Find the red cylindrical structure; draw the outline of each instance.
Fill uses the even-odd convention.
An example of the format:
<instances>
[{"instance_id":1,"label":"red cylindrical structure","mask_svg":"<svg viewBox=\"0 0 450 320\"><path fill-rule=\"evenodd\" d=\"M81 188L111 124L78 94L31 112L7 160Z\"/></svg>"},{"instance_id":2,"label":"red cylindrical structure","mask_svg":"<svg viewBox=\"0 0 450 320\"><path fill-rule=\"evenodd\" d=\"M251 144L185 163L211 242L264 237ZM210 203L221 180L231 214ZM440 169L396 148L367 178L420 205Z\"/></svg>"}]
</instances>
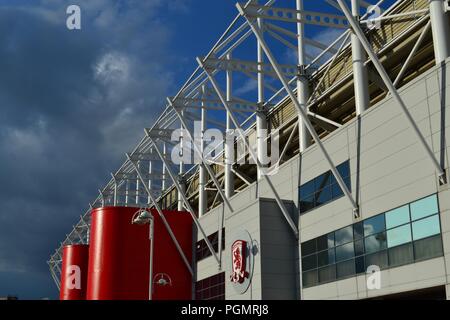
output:
<instances>
[{"instance_id":1,"label":"red cylindrical structure","mask_svg":"<svg viewBox=\"0 0 450 320\"><path fill-rule=\"evenodd\" d=\"M86 295L87 281L88 267L89 245L75 244L66 246L63 249L63 253L61 275L60 300L86 300Z\"/></svg>"},{"instance_id":2,"label":"red cylindrical structure","mask_svg":"<svg viewBox=\"0 0 450 320\"><path fill-rule=\"evenodd\" d=\"M153 223L153 242L151 246L149 224L141 225L132 224L132 218L139 209L131 207L106 207L93 210L91 220L88 286L87 293L87 300L149 300L150 280L152 284L152 300L167 300L171 299L182 300L192 299L192 278L189 272L157 211L152 209ZM164 211L164 215L190 264L192 260L192 219L188 212ZM154 262L150 269L150 260ZM150 279L150 270L153 274Z\"/></svg>"},{"instance_id":3,"label":"red cylindrical structure","mask_svg":"<svg viewBox=\"0 0 450 320\"><path fill-rule=\"evenodd\" d=\"M152 247L153 253L153 275L152 279L153 287L153 291L152 300L188 300L192 299L192 279L191 275L162 221L156 210L152 210L152 214L154 218L154 242ZM192 218L188 212L168 211L164 210L163 213L184 253L191 264L192 258L193 239L192 226Z\"/></svg>"},{"instance_id":4,"label":"red cylindrical structure","mask_svg":"<svg viewBox=\"0 0 450 320\"><path fill-rule=\"evenodd\" d=\"M92 210L91 216L89 265L87 300L147 300L149 296L149 257L150 245L148 225L140 225L132 224L132 218L139 208L127 207L105 207Z\"/></svg>"}]
</instances>

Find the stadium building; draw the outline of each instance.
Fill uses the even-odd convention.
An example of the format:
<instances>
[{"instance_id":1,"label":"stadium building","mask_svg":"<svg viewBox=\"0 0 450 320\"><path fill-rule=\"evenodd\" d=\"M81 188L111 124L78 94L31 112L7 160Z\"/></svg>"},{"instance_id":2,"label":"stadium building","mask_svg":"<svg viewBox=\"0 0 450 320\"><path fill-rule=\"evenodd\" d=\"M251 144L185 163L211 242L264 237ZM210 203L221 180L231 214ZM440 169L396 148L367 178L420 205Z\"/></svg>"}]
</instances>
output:
<instances>
[{"instance_id":1,"label":"stadium building","mask_svg":"<svg viewBox=\"0 0 450 320\"><path fill-rule=\"evenodd\" d=\"M450 192L448 180L450 141L450 1L436 0L379 1L370 6L364 1L327 1L330 10L310 11L313 1L278 1L237 3L237 16L207 55L197 59L198 66L176 95L169 98L161 115L145 132L144 138L129 152L123 165L116 171L48 262L52 276L64 299L289 299L450 299ZM226 143L211 147L210 137L213 127L228 133ZM325 33L334 37L330 45L308 35ZM295 54L295 64L286 60L286 49ZM77 287L72 277L78 270L82 275ZM243 89L245 83L255 84L252 92Z\"/></svg>"}]
</instances>

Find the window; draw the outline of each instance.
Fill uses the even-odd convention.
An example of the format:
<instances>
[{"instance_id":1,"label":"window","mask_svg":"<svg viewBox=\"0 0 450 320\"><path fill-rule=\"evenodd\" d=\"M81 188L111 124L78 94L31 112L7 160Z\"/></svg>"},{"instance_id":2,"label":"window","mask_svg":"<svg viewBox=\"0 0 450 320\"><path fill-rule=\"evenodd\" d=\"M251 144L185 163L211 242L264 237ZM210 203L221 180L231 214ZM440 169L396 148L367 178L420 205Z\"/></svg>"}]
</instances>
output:
<instances>
[{"instance_id":1,"label":"window","mask_svg":"<svg viewBox=\"0 0 450 320\"><path fill-rule=\"evenodd\" d=\"M409 206L407 205L390 211L385 214L386 220L386 228L388 229L405 224L410 222L409 211Z\"/></svg>"},{"instance_id":2,"label":"window","mask_svg":"<svg viewBox=\"0 0 450 320\"><path fill-rule=\"evenodd\" d=\"M196 300L225 300L225 273L223 272L213 276L196 282L195 287L196 296Z\"/></svg>"},{"instance_id":3,"label":"window","mask_svg":"<svg viewBox=\"0 0 450 320\"><path fill-rule=\"evenodd\" d=\"M197 262L202 260L212 255L204 239L202 239L196 243L196 260ZM218 253L218 246L219 236L218 231L208 236L208 239L211 243L216 253L217 251ZM221 246L223 251L225 248L225 229L226 228L222 229L222 244Z\"/></svg>"},{"instance_id":4,"label":"window","mask_svg":"<svg viewBox=\"0 0 450 320\"><path fill-rule=\"evenodd\" d=\"M338 245L346 244L347 243L353 241L353 230L352 226L347 226L349 227L346 227L336 231L335 234L335 244Z\"/></svg>"},{"instance_id":5,"label":"window","mask_svg":"<svg viewBox=\"0 0 450 320\"><path fill-rule=\"evenodd\" d=\"M438 213L438 204L436 195L432 195L432 196L425 198L410 204L411 212L411 220L415 220L434 214Z\"/></svg>"},{"instance_id":6,"label":"window","mask_svg":"<svg viewBox=\"0 0 450 320\"><path fill-rule=\"evenodd\" d=\"M311 180L300 186L299 191L299 207L302 214L310 210L343 196L344 194L337 182L331 171L328 171L323 174ZM349 161L347 161L335 167L341 175L348 189L351 190L350 175Z\"/></svg>"},{"instance_id":7,"label":"window","mask_svg":"<svg viewBox=\"0 0 450 320\"><path fill-rule=\"evenodd\" d=\"M367 268L372 265L376 265L382 269L399 266L443 255L442 239L441 235L437 195L433 195L397 208L308 241L301 244L303 275L303 287L313 286L366 272Z\"/></svg>"},{"instance_id":8,"label":"window","mask_svg":"<svg viewBox=\"0 0 450 320\"><path fill-rule=\"evenodd\" d=\"M368 219L363 222L364 228L364 236L368 236L377 233L381 232L385 230L385 219L384 215L379 215Z\"/></svg>"},{"instance_id":9,"label":"window","mask_svg":"<svg viewBox=\"0 0 450 320\"><path fill-rule=\"evenodd\" d=\"M417 240L432 236L440 233L440 227L438 214L430 217L419 220L412 223L412 227L413 237L414 240Z\"/></svg>"},{"instance_id":10,"label":"window","mask_svg":"<svg viewBox=\"0 0 450 320\"><path fill-rule=\"evenodd\" d=\"M370 236L365 238L364 242L365 246L365 252L367 253L371 253L386 249L387 245L386 244L386 232L382 232L375 235Z\"/></svg>"},{"instance_id":11,"label":"window","mask_svg":"<svg viewBox=\"0 0 450 320\"><path fill-rule=\"evenodd\" d=\"M411 237L411 228L409 224L404 225L387 231L388 247L390 248L407 243L411 242L412 238Z\"/></svg>"},{"instance_id":12,"label":"window","mask_svg":"<svg viewBox=\"0 0 450 320\"><path fill-rule=\"evenodd\" d=\"M353 257L354 257L354 247L353 243L348 243L348 244L337 247L336 248L336 259L337 261L341 261L349 259Z\"/></svg>"}]
</instances>

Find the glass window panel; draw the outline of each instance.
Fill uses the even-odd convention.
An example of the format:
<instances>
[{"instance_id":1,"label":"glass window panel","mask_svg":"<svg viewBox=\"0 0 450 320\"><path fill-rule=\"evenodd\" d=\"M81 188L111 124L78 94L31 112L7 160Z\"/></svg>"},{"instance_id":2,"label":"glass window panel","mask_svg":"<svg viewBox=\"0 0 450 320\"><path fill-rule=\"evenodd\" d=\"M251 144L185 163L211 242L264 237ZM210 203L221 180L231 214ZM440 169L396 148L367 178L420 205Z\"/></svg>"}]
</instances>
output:
<instances>
[{"instance_id":1,"label":"glass window panel","mask_svg":"<svg viewBox=\"0 0 450 320\"><path fill-rule=\"evenodd\" d=\"M314 180L312 180L300 186L300 198L303 198L308 196L314 194L315 190L314 184Z\"/></svg>"},{"instance_id":2,"label":"glass window panel","mask_svg":"<svg viewBox=\"0 0 450 320\"><path fill-rule=\"evenodd\" d=\"M438 211L437 197L436 195L432 195L432 196L419 200L410 204L411 216L412 221L437 213Z\"/></svg>"},{"instance_id":3,"label":"glass window panel","mask_svg":"<svg viewBox=\"0 0 450 320\"><path fill-rule=\"evenodd\" d=\"M350 192L351 192L351 183L350 176L345 178L344 177L344 182Z\"/></svg>"},{"instance_id":4,"label":"glass window panel","mask_svg":"<svg viewBox=\"0 0 450 320\"><path fill-rule=\"evenodd\" d=\"M364 235L366 236L381 232L385 230L385 219L384 214L382 214L368 219L363 222L364 226Z\"/></svg>"},{"instance_id":5,"label":"glass window panel","mask_svg":"<svg viewBox=\"0 0 450 320\"><path fill-rule=\"evenodd\" d=\"M332 232L327 235L328 243L328 248L331 248L335 246L335 236L334 232Z\"/></svg>"},{"instance_id":6,"label":"glass window panel","mask_svg":"<svg viewBox=\"0 0 450 320\"><path fill-rule=\"evenodd\" d=\"M355 256L359 256L364 254L364 241L362 240L358 240L354 242L355 250Z\"/></svg>"},{"instance_id":7,"label":"glass window panel","mask_svg":"<svg viewBox=\"0 0 450 320\"><path fill-rule=\"evenodd\" d=\"M333 249L324 251L319 253L318 254L318 266L320 267L328 265L335 263L335 254L334 247Z\"/></svg>"},{"instance_id":8,"label":"glass window panel","mask_svg":"<svg viewBox=\"0 0 450 320\"><path fill-rule=\"evenodd\" d=\"M318 284L318 275L317 270L311 270L313 271L303 272L302 276L303 286L305 287L309 287L314 286Z\"/></svg>"},{"instance_id":9,"label":"glass window panel","mask_svg":"<svg viewBox=\"0 0 450 320\"><path fill-rule=\"evenodd\" d=\"M387 235L388 247L390 248L403 244L407 243L412 241L411 234L411 228L410 224L407 224L387 231Z\"/></svg>"},{"instance_id":10,"label":"glass window panel","mask_svg":"<svg viewBox=\"0 0 450 320\"><path fill-rule=\"evenodd\" d=\"M302 212L302 213L310 210L314 208L315 206L315 195L313 194L300 200L300 212Z\"/></svg>"},{"instance_id":11,"label":"glass window panel","mask_svg":"<svg viewBox=\"0 0 450 320\"><path fill-rule=\"evenodd\" d=\"M429 259L437 257L444 255L443 254L442 242L441 235L428 238L417 241L414 242L414 254L416 260L420 260Z\"/></svg>"},{"instance_id":12,"label":"glass window panel","mask_svg":"<svg viewBox=\"0 0 450 320\"><path fill-rule=\"evenodd\" d=\"M305 257L302 258L302 270L305 271L317 268L317 256L318 255L315 254Z\"/></svg>"},{"instance_id":13,"label":"glass window panel","mask_svg":"<svg viewBox=\"0 0 450 320\"><path fill-rule=\"evenodd\" d=\"M315 187L315 189L316 191L321 189L331 184L331 181L330 172L327 172L319 176L314 179Z\"/></svg>"},{"instance_id":14,"label":"glass window panel","mask_svg":"<svg viewBox=\"0 0 450 320\"><path fill-rule=\"evenodd\" d=\"M350 276L355 274L355 263L354 259L346 261L342 262L341 262L337 264L337 278L342 278Z\"/></svg>"},{"instance_id":15,"label":"glass window panel","mask_svg":"<svg viewBox=\"0 0 450 320\"><path fill-rule=\"evenodd\" d=\"M409 212L409 206L407 205L390 211L385 213L386 224L386 228L388 229L408 223L410 221Z\"/></svg>"},{"instance_id":16,"label":"glass window panel","mask_svg":"<svg viewBox=\"0 0 450 320\"><path fill-rule=\"evenodd\" d=\"M348 177L350 176L350 172L349 161L345 161L345 162L337 166L337 169L339 173L340 173L343 178Z\"/></svg>"},{"instance_id":17,"label":"glass window panel","mask_svg":"<svg viewBox=\"0 0 450 320\"><path fill-rule=\"evenodd\" d=\"M412 243L409 243L389 249L389 265L393 267L408 264L413 262L414 260L413 249Z\"/></svg>"},{"instance_id":18,"label":"glass window panel","mask_svg":"<svg viewBox=\"0 0 450 320\"><path fill-rule=\"evenodd\" d=\"M317 239L317 249L318 251L322 251L328 249L328 235L325 235L318 238Z\"/></svg>"},{"instance_id":19,"label":"glass window panel","mask_svg":"<svg viewBox=\"0 0 450 320\"><path fill-rule=\"evenodd\" d=\"M331 195L331 190L330 186L328 186L324 188L317 191L315 195L315 199L316 205L317 206L330 202L332 198Z\"/></svg>"},{"instance_id":20,"label":"glass window panel","mask_svg":"<svg viewBox=\"0 0 450 320\"><path fill-rule=\"evenodd\" d=\"M335 244L336 246L347 243L353 241L353 230L352 226L349 226L335 231Z\"/></svg>"},{"instance_id":21,"label":"glass window panel","mask_svg":"<svg viewBox=\"0 0 450 320\"><path fill-rule=\"evenodd\" d=\"M366 272L365 265L364 257L362 255L361 257L357 257L355 260L355 271L358 275L360 273L364 273Z\"/></svg>"},{"instance_id":22,"label":"glass window panel","mask_svg":"<svg viewBox=\"0 0 450 320\"><path fill-rule=\"evenodd\" d=\"M438 214L433 216L429 217L412 223L413 237L414 240L418 240L421 239L441 233L440 232L440 227L439 218Z\"/></svg>"},{"instance_id":23,"label":"glass window panel","mask_svg":"<svg viewBox=\"0 0 450 320\"><path fill-rule=\"evenodd\" d=\"M313 239L302 243L301 245L302 257L316 252L317 251L316 244L316 239Z\"/></svg>"},{"instance_id":24,"label":"glass window panel","mask_svg":"<svg viewBox=\"0 0 450 320\"><path fill-rule=\"evenodd\" d=\"M318 269L319 283L323 283L333 281L336 279L336 265L331 265L326 267Z\"/></svg>"},{"instance_id":25,"label":"glass window panel","mask_svg":"<svg viewBox=\"0 0 450 320\"><path fill-rule=\"evenodd\" d=\"M378 234L370 236L364 239L365 245L365 252L367 253L371 253L379 251L385 249L387 245L386 242L386 234L387 233L383 232Z\"/></svg>"},{"instance_id":26,"label":"glass window panel","mask_svg":"<svg viewBox=\"0 0 450 320\"><path fill-rule=\"evenodd\" d=\"M354 233L354 237L355 239L359 239L363 238L363 224L364 223L360 222L353 225Z\"/></svg>"},{"instance_id":27,"label":"glass window panel","mask_svg":"<svg viewBox=\"0 0 450 320\"><path fill-rule=\"evenodd\" d=\"M354 257L354 247L352 242L338 247L336 247L336 261L341 261L349 259Z\"/></svg>"},{"instance_id":28,"label":"glass window panel","mask_svg":"<svg viewBox=\"0 0 450 320\"><path fill-rule=\"evenodd\" d=\"M333 183L331 186L332 198L335 199L344 195L343 191L337 183Z\"/></svg>"},{"instance_id":29,"label":"glass window panel","mask_svg":"<svg viewBox=\"0 0 450 320\"><path fill-rule=\"evenodd\" d=\"M365 264L366 268L373 265L377 266L381 269L386 268L388 265L388 256L386 251L383 251L372 254L366 255L365 258Z\"/></svg>"}]
</instances>

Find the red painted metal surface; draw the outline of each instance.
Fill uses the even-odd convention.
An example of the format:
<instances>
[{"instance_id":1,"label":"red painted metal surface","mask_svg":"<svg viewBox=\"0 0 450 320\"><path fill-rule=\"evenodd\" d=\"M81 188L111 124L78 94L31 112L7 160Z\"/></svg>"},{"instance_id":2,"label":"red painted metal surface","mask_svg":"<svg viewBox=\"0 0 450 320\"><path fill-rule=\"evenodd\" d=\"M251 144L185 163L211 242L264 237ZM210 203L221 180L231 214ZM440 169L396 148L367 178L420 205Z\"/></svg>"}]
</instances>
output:
<instances>
[{"instance_id":1,"label":"red painted metal surface","mask_svg":"<svg viewBox=\"0 0 450 320\"><path fill-rule=\"evenodd\" d=\"M61 275L60 300L85 300L86 295L88 267L89 245L68 245L63 248L63 253Z\"/></svg>"},{"instance_id":2,"label":"red painted metal surface","mask_svg":"<svg viewBox=\"0 0 450 320\"><path fill-rule=\"evenodd\" d=\"M136 225L131 223L132 218L138 209L130 207L105 207L92 210L91 216L89 265L87 300L148 300L149 266L149 230L148 225Z\"/></svg>"},{"instance_id":3,"label":"red painted metal surface","mask_svg":"<svg viewBox=\"0 0 450 320\"><path fill-rule=\"evenodd\" d=\"M90 241L89 266L87 300L145 300L149 299L150 267L150 252L149 225L136 225L131 223L132 217L139 209L130 207L107 207L92 210ZM153 299L158 300L179 299L191 299L192 294L191 277L157 212L152 210L154 218L153 269ZM163 211L165 216L186 256L191 260L192 254L192 219L188 213L173 211ZM165 280L161 282L161 277Z\"/></svg>"},{"instance_id":4,"label":"red painted metal surface","mask_svg":"<svg viewBox=\"0 0 450 320\"><path fill-rule=\"evenodd\" d=\"M188 300L192 299L192 278L190 273L177 250L156 210L152 211L155 220L153 255L153 300ZM185 212L171 211L163 211L164 215L175 235L184 253L191 264L193 243L192 224L192 219L189 213ZM161 276L170 283L164 285L162 284Z\"/></svg>"}]
</instances>

